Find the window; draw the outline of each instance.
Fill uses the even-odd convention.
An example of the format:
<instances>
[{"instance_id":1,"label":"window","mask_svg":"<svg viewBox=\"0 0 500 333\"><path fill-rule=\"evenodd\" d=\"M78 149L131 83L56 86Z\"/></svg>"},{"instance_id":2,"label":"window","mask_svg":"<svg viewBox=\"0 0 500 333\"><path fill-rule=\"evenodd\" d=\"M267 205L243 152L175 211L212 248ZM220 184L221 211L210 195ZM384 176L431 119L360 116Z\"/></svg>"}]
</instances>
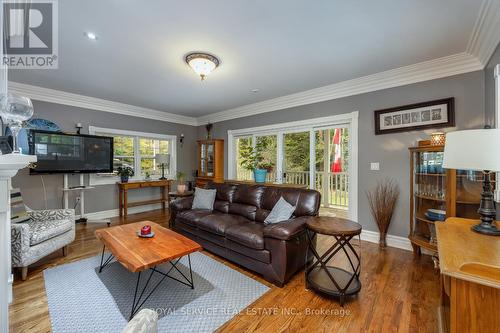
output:
<instances>
[{"instance_id":1,"label":"window","mask_svg":"<svg viewBox=\"0 0 500 333\"><path fill-rule=\"evenodd\" d=\"M252 171L242 168L241 164L242 158L240 152L241 149L247 147L252 146L252 137L238 137L240 138L236 138L236 155L237 159L236 168L236 179L241 180L253 180Z\"/></svg>"},{"instance_id":2,"label":"window","mask_svg":"<svg viewBox=\"0 0 500 333\"><path fill-rule=\"evenodd\" d=\"M323 205L327 207L333 206L339 209L348 209L350 219L357 220L357 190L358 163L357 149L358 111L349 113L303 120L228 131L228 179L252 180L253 176L251 171L244 170L241 166L243 148L259 145L265 160L275 165L268 174L267 182L300 184L312 188L318 189L322 193Z\"/></svg>"},{"instance_id":3,"label":"window","mask_svg":"<svg viewBox=\"0 0 500 333\"><path fill-rule=\"evenodd\" d=\"M155 159L158 154L170 154L170 165L165 166L165 177L174 178L176 171L176 136L111 129L94 127L92 125L89 129L89 134L108 136L114 137L113 168L115 172L119 166L128 166L134 169L134 179L140 180L145 178L147 173L154 179L161 177L161 167L156 164ZM100 174L98 175L91 175L91 184L95 185L102 184L113 184L118 178L113 174Z\"/></svg>"}]
</instances>

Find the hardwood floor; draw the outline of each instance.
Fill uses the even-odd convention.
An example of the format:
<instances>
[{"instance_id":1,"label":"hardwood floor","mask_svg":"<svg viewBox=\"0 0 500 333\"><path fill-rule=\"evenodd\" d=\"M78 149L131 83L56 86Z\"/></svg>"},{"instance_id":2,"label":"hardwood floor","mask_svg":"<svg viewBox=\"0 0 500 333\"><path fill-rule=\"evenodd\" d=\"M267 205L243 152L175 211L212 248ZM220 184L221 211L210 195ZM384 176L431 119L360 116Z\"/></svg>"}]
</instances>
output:
<instances>
[{"instance_id":1,"label":"hardwood floor","mask_svg":"<svg viewBox=\"0 0 500 333\"><path fill-rule=\"evenodd\" d=\"M220 332L437 332L437 309L439 298L439 275L433 268L433 264L429 256L423 256L415 261L411 252L390 248L381 251L376 244L361 241L362 265L361 275L362 289L357 296L349 300L343 309L336 300L322 297L304 288L304 273L299 273L283 288L277 288L258 277L235 265L207 252L204 253L251 277L256 279L270 287L270 291L220 328ZM27 281L20 281L20 272L15 272L14 299L10 309L10 332L50 332L51 328L43 277L43 270L54 266L76 261L99 254L102 248L100 243L94 236L94 230L106 227L106 224L77 224L76 241L70 245L68 256L64 258L59 251L30 267ZM160 211L129 215L127 219L114 218L113 224L136 222L142 220L150 220L165 226L168 216ZM318 245L327 249L330 239L319 238ZM340 265L346 264L339 260Z\"/></svg>"}]
</instances>

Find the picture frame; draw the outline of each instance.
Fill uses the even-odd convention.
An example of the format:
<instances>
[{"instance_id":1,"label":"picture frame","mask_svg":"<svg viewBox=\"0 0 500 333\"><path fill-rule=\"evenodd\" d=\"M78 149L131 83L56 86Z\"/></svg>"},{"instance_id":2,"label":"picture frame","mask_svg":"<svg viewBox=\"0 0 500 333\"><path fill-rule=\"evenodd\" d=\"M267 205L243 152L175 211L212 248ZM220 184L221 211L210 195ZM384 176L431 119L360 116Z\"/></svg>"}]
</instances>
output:
<instances>
[{"instance_id":1,"label":"picture frame","mask_svg":"<svg viewBox=\"0 0 500 333\"><path fill-rule=\"evenodd\" d=\"M441 99L425 102L412 104L379 110L374 111L375 123L375 135L403 132L433 128L451 127L455 126L454 101L454 97Z\"/></svg>"}]
</instances>

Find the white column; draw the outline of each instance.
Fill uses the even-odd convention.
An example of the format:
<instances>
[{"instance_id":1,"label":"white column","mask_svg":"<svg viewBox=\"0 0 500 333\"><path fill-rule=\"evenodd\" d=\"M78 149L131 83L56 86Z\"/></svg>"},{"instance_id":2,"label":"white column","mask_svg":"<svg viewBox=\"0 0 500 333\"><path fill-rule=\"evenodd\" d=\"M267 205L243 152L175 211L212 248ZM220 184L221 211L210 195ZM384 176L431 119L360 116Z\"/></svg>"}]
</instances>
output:
<instances>
[{"instance_id":1,"label":"white column","mask_svg":"<svg viewBox=\"0 0 500 333\"><path fill-rule=\"evenodd\" d=\"M12 285L11 262L11 233L10 210L10 184L11 178L17 173L19 169L26 167L31 162L36 162L36 156L16 154L8 154L6 155L0 155L0 332L9 332L9 304L12 298Z\"/></svg>"},{"instance_id":2,"label":"white column","mask_svg":"<svg viewBox=\"0 0 500 333\"><path fill-rule=\"evenodd\" d=\"M331 159L331 129L329 128L324 130L325 132L324 156L324 166L323 189L322 187L323 193L322 193L324 200L324 206L329 208L330 204L330 198L331 192L330 194L331 173L330 175L331 167L330 163Z\"/></svg>"},{"instance_id":3,"label":"white column","mask_svg":"<svg viewBox=\"0 0 500 333\"><path fill-rule=\"evenodd\" d=\"M494 70L495 84L495 126L496 128L500 128L500 64L496 65ZM495 193L496 191L495 196L497 202L500 202L500 187L496 186ZM500 179L500 173L496 173L496 179Z\"/></svg>"}]
</instances>

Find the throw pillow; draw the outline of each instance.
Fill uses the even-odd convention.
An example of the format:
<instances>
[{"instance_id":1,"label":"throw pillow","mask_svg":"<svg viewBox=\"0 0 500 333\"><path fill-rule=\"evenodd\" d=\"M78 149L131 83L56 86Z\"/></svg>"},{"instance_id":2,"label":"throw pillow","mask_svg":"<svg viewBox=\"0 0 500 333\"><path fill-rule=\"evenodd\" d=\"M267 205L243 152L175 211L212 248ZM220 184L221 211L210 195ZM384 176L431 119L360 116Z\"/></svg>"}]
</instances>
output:
<instances>
[{"instance_id":1,"label":"throw pillow","mask_svg":"<svg viewBox=\"0 0 500 333\"><path fill-rule=\"evenodd\" d=\"M10 193L11 203L11 223L18 223L26 221L30 219L25 206L23 200L20 190L21 189L11 189Z\"/></svg>"},{"instance_id":2,"label":"throw pillow","mask_svg":"<svg viewBox=\"0 0 500 333\"><path fill-rule=\"evenodd\" d=\"M284 221L289 220L295 210L296 207L290 204L282 197L280 197L280 198L273 208L270 213L267 217L264 222L266 224L272 224Z\"/></svg>"},{"instance_id":3,"label":"throw pillow","mask_svg":"<svg viewBox=\"0 0 500 333\"><path fill-rule=\"evenodd\" d=\"M196 187L195 190L193 202L192 207L192 209L198 209L213 210L213 206L215 201L216 195L216 190L214 189L204 189Z\"/></svg>"}]
</instances>

